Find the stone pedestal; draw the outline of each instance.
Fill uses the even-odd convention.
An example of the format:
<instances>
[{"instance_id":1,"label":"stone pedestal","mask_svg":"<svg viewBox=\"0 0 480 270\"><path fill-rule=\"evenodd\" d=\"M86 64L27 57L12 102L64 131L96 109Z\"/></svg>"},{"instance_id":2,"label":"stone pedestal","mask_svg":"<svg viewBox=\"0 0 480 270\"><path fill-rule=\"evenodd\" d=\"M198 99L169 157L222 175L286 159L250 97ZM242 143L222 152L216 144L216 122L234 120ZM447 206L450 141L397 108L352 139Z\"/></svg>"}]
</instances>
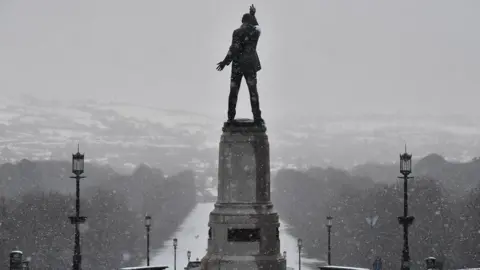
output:
<instances>
[{"instance_id":1,"label":"stone pedestal","mask_svg":"<svg viewBox=\"0 0 480 270\"><path fill-rule=\"evenodd\" d=\"M225 123L221 137L219 153L218 196L215 208L210 214L209 229L208 252L202 260L202 270L254 270L258 269L269 270L286 270L286 263L280 253L279 222L278 214L274 211L270 198L270 178L269 145L265 127L254 125L253 120L237 120L231 124Z\"/></svg>"}]
</instances>

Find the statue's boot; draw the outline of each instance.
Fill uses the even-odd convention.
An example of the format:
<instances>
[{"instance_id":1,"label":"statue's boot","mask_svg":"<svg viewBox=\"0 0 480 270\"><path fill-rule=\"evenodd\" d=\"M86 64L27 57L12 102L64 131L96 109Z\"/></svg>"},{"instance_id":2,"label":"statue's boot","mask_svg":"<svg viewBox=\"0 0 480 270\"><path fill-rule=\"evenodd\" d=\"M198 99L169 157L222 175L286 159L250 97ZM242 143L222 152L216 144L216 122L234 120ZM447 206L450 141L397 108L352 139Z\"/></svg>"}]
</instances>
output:
<instances>
[{"instance_id":1,"label":"statue's boot","mask_svg":"<svg viewBox=\"0 0 480 270\"><path fill-rule=\"evenodd\" d=\"M261 116L261 111L259 107L258 97L257 95L257 99L251 99L252 113L253 113L254 123L260 126L261 126L265 125L264 121Z\"/></svg>"},{"instance_id":2,"label":"statue's boot","mask_svg":"<svg viewBox=\"0 0 480 270\"><path fill-rule=\"evenodd\" d=\"M228 118L227 122L231 124L232 123L234 122L235 115L233 115L233 116L229 114L228 117Z\"/></svg>"},{"instance_id":3,"label":"statue's boot","mask_svg":"<svg viewBox=\"0 0 480 270\"><path fill-rule=\"evenodd\" d=\"M261 118L256 118L258 119L254 119L254 123L258 126L265 126L265 123L263 119Z\"/></svg>"},{"instance_id":4,"label":"statue's boot","mask_svg":"<svg viewBox=\"0 0 480 270\"><path fill-rule=\"evenodd\" d=\"M264 125L264 121L261 116L261 112L259 103L259 99L257 90L256 85L249 85L250 95L250 100L254 122L258 125Z\"/></svg>"}]
</instances>

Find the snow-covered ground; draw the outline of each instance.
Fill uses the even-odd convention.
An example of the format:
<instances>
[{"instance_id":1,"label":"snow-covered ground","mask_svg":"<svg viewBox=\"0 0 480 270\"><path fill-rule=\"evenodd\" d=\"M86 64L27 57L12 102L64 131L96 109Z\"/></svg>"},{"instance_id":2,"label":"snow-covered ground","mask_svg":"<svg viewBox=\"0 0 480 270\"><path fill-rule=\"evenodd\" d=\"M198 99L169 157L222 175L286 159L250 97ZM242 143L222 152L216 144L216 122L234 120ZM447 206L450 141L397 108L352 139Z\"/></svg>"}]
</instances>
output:
<instances>
[{"instance_id":1,"label":"snow-covered ground","mask_svg":"<svg viewBox=\"0 0 480 270\"><path fill-rule=\"evenodd\" d=\"M169 269L173 269L174 259L173 238L178 238L177 257L177 269L182 269L188 264L187 251L190 250L192 255L191 260L201 259L205 255L207 246L208 234L208 225L209 213L214 209L214 203L201 203L196 206L185 220L171 239L164 243L164 247L157 251L152 253L151 265L162 265L169 266ZM287 250L287 265L296 269L298 265L298 261L297 240L287 232L287 225L281 221L280 231L281 247L282 252ZM308 258L302 257L302 269L307 270L313 270L311 263L322 263Z\"/></svg>"}]
</instances>

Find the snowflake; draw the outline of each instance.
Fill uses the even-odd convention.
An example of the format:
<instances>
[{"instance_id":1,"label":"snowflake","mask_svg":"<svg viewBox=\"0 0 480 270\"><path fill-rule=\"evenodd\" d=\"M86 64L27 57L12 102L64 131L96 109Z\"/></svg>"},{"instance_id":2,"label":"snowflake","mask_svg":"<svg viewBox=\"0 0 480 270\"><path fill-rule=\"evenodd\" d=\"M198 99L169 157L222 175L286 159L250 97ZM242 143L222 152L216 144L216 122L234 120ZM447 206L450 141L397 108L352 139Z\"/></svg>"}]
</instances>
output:
<instances>
[{"instance_id":1,"label":"snowflake","mask_svg":"<svg viewBox=\"0 0 480 270\"><path fill-rule=\"evenodd\" d=\"M131 257L130 253L126 252L122 254L122 257L123 261L129 261Z\"/></svg>"}]
</instances>

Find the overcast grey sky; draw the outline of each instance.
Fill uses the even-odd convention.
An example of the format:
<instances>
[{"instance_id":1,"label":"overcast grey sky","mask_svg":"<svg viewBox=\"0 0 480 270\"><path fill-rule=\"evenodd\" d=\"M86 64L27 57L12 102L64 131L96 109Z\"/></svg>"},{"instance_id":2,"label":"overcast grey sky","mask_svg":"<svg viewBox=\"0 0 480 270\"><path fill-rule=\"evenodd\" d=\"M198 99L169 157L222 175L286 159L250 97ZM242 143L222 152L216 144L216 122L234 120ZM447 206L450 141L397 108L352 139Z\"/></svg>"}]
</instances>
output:
<instances>
[{"instance_id":1,"label":"overcast grey sky","mask_svg":"<svg viewBox=\"0 0 480 270\"><path fill-rule=\"evenodd\" d=\"M330 0L292 1L152 0L88 0L76 1L54 0L30 1L0 0L0 95L15 95L21 93L60 99L80 97L125 101L212 114L224 114L227 106L230 67L220 73L215 70L215 64L224 58L230 42L233 29L239 26L241 16L253 1L262 30L258 51L264 68L259 74L259 90L261 106L267 119L281 112L301 111L305 113L395 111L405 107L414 112L436 112L448 110L471 113L478 111L480 78L480 36L478 30L480 23L480 1L440 1ZM247 88L243 84L239 100L240 116L250 116Z\"/></svg>"}]
</instances>

